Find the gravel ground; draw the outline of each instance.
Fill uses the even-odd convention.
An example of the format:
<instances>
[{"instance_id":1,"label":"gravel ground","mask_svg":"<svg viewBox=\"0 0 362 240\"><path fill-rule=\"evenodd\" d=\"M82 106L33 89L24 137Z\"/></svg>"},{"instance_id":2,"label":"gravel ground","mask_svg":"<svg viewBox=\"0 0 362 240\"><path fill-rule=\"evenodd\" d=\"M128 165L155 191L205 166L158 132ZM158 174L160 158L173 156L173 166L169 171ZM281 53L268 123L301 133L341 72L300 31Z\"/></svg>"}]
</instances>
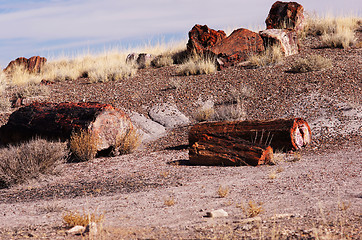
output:
<instances>
[{"instance_id":1,"label":"gravel ground","mask_svg":"<svg viewBox=\"0 0 362 240\"><path fill-rule=\"evenodd\" d=\"M189 126L167 130L167 135L153 142L145 144L135 153L112 158L98 158L89 162L65 164L58 176L45 176L41 179L8 189L0 189L0 239L42 238L47 239L82 239L82 236L66 235L61 215L68 211L94 211L104 215L103 232L98 238L109 239L155 238L160 239L180 238L253 239L275 238L290 239L336 239L345 238L358 239L361 235L362 192L361 165L362 153L360 143L362 139L361 130L362 111L361 48L339 49L318 48L319 42L314 38L304 39L300 55L288 57L280 64L257 69L249 69L238 65L209 75L189 76L177 76L177 65L155 69L149 68L140 70L136 76L119 82L89 84L86 79L60 82L50 85L51 93L48 100L53 102L74 101L95 101L111 104L119 108L147 115L150 108L157 103L172 102L195 123L194 116L199 98L205 101L212 98L217 106L228 104L236 98L233 89L238 89L243 102L247 119L265 119L294 117L302 117L311 125L313 137L313 143L299 155L287 154L277 154L277 164L273 166L245 167L208 167L188 165L187 137ZM316 53L332 60L333 67L325 70L298 74L287 72L295 58ZM247 218L241 206L249 202L262 203L263 212L255 218ZM205 218L206 212L221 208L228 212L229 216L222 218ZM229 190L227 197L220 197L217 192L221 185ZM5 124L8 114L2 114L1 122ZM165 200L174 200L174 205L167 206ZM357 36L361 40L361 31Z\"/></svg>"}]
</instances>

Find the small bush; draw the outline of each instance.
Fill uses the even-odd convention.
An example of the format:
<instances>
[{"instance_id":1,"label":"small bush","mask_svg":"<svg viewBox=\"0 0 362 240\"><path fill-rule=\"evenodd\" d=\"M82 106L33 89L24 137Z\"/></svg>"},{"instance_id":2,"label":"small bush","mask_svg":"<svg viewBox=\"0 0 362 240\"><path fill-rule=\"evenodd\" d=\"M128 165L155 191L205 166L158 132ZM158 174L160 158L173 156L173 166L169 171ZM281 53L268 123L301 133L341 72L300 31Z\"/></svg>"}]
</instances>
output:
<instances>
[{"instance_id":1,"label":"small bush","mask_svg":"<svg viewBox=\"0 0 362 240\"><path fill-rule=\"evenodd\" d=\"M8 187L17 184L21 184L28 180L37 178L43 174L50 174L55 173L58 165L65 162L69 154L69 150L67 148L66 143L56 142L52 142L42 139L35 139L17 146L10 146L6 148L0 149L0 185L4 185L1 187Z\"/></svg>"},{"instance_id":2,"label":"small bush","mask_svg":"<svg viewBox=\"0 0 362 240\"><path fill-rule=\"evenodd\" d=\"M190 58L189 59L189 60L179 66L178 70L178 74L181 75L187 75L185 76L194 75L205 74L209 74L213 73L217 71L217 67L215 63L214 59L206 57L206 58L195 56Z\"/></svg>"},{"instance_id":3,"label":"small bush","mask_svg":"<svg viewBox=\"0 0 362 240\"><path fill-rule=\"evenodd\" d=\"M120 137L116 142L116 146L113 152L113 155L119 155L128 154L132 152L140 146L142 138L141 137L141 136L137 130L138 129L132 128L128 130L127 133Z\"/></svg>"},{"instance_id":4,"label":"small bush","mask_svg":"<svg viewBox=\"0 0 362 240\"><path fill-rule=\"evenodd\" d=\"M262 206L264 204L260 203L254 203L251 199L248 203L248 204L246 207L244 204L240 204L236 206L242 209L244 213L246 218L251 218L256 216L263 212L264 212L264 210Z\"/></svg>"},{"instance_id":5,"label":"small bush","mask_svg":"<svg viewBox=\"0 0 362 240\"><path fill-rule=\"evenodd\" d=\"M104 218L104 214L98 214L94 212L92 213L86 213L83 209L83 213L82 214L77 211L70 211L64 214L63 215L63 221L66 225L67 227L82 226L86 226L92 222L99 223L103 222Z\"/></svg>"},{"instance_id":6,"label":"small bush","mask_svg":"<svg viewBox=\"0 0 362 240\"><path fill-rule=\"evenodd\" d=\"M15 85L19 86L31 83L40 83L42 79L42 78L39 74L33 73L29 73L29 72L25 67L21 65L17 65L12 69L11 73L7 74L9 75L9 81L11 85Z\"/></svg>"},{"instance_id":7,"label":"small bush","mask_svg":"<svg viewBox=\"0 0 362 240\"><path fill-rule=\"evenodd\" d=\"M325 58L319 55L310 55L305 58L300 58L295 61L292 65L291 69L290 70L291 72L300 73L315 71L326 69L332 67L332 63L330 59Z\"/></svg>"},{"instance_id":8,"label":"small bush","mask_svg":"<svg viewBox=\"0 0 362 240\"><path fill-rule=\"evenodd\" d=\"M323 34L321 38L322 44L322 46L326 47L337 48L345 48L345 49L355 44L356 43L356 39L354 31L350 29L346 28L340 28L338 27L334 33L330 34Z\"/></svg>"},{"instance_id":9,"label":"small bush","mask_svg":"<svg viewBox=\"0 0 362 240\"><path fill-rule=\"evenodd\" d=\"M282 51L280 46L276 44L274 44L266 49L263 53L257 55L253 55L248 59L249 63L250 66L255 68L268 66L269 65L276 64L282 61L284 54Z\"/></svg>"},{"instance_id":10,"label":"small bush","mask_svg":"<svg viewBox=\"0 0 362 240\"><path fill-rule=\"evenodd\" d=\"M97 152L97 149L99 140L97 135L86 130L83 129L78 132L73 132L70 138L70 149L74 157L79 161L88 161L92 159L96 156Z\"/></svg>"},{"instance_id":11,"label":"small bush","mask_svg":"<svg viewBox=\"0 0 362 240\"><path fill-rule=\"evenodd\" d=\"M175 205L175 201L174 197L170 197L166 199L165 199L164 203L166 207L167 206L169 207Z\"/></svg>"},{"instance_id":12,"label":"small bush","mask_svg":"<svg viewBox=\"0 0 362 240\"><path fill-rule=\"evenodd\" d=\"M229 191L229 187L227 187L219 186L217 193L220 198L224 198L228 195Z\"/></svg>"},{"instance_id":13,"label":"small bush","mask_svg":"<svg viewBox=\"0 0 362 240\"><path fill-rule=\"evenodd\" d=\"M196 121L200 122L204 121L208 121L214 119L215 110L213 101L211 100L210 99L205 102L202 102L201 98L199 101L199 105L200 105L197 109L194 117Z\"/></svg>"}]
</instances>

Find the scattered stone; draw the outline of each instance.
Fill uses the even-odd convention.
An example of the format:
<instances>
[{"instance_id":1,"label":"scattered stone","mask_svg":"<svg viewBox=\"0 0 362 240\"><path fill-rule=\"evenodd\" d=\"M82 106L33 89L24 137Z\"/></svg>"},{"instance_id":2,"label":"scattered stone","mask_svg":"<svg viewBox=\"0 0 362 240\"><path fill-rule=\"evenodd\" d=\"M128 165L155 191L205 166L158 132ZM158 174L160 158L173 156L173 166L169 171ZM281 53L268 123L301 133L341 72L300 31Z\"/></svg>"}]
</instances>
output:
<instances>
[{"instance_id":1,"label":"scattered stone","mask_svg":"<svg viewBox=\"0 0 362 240\"><path fill-rule=\"evenodd\" d=\"M166 132L166 128L160 124L148 118L147 118L143 115L136 112L132 112L130 115L131 120L134 125L143 133L143 141L146 142L155 140L163 136Z\"/></svg>"},{"instance_id":2,"label":"scattered stone","mask_svg":"<svg viewBox=\"0 0 362 240\"><path fill-rule=\"evenodd\" d=\"M265 50L264 47L263 41L259 34L243 28L232 31L230 36L224 39L220 43L216 44L212 47L210 49L213 53L217 55L219 68L231 66L243 61L246 61L251 54L256 54L260 53Z\"/></svg>"},{"instance_id":3,"label":"scattered stone","mask_svg":"<svg viewBox=\"0 0 362 240\"><path fill-rule=\"evenodd\" d=\"M206 25L200 25L196 24L189 32L189 39L187 45L187 51L191 54L205 55L209 52L208 50L215 45L219 43L224 39L226 38L226 35L224 31L220 30L217 31L213 29L211 29Z\"/></svg>"},{"instance_id":4,"label":"scattered stone","mask_svg":"<svg viewBox=\"0 0 362 240\"><path fill-rule=\"evenodd\" d=\"M78 226L75 226L67 231L65 232L68 234L77 235L81 235L86 229L86 227L77 225Z\"/></svg>"},{"instance_id":5,"label":"scattered stone","mask_svg":"<svg viewBox=\"0 0 362 240\"><path fill-rule=\"evenodd\" d=\"M43 57L38 56L34 56L28 59L23 57L18 58L15 60L11 61L8 65L4 70L4 72L9 73L10 73L18 66L22 66L28 71L32 73L38 73L42 70L41 69L47 61L47 59Z\"/></svg>"},{"instance_id":6,"label":"scattered stone","mask_svg":"<svg viewBox=\"0 0 362 240\"><path fill-rule=\"evenodd\" d=\"M190 120L182 113L178 110L176 105L175 104L167 103L161 103L163 104L158 104L152 107L149 112L149 115L152 120L166 127L172 128L180 126L185 126L189 124L190 124Z\"/></svg>"},{"instance_id":7,"label":"scattered stone","mask_svg":"<svg viewBox=\"0 0 362 240\"><path fill-rule=\"evenodd\" d=\"M265 30L259 32L259 33L262 38L263 39L266 46L270 46L276 44L280 45L281 47L282 52L283 50L285 56L289 56L291 55L298 54L299 52L299 40L297 34L295 30L287 29L267 29Z\"/></svg>"},{"instance_id":8,"label":"scattered stone","mask_svg":"<svg viewBox=\"0 0 362 240\"><path fill-rule=\"evenodd\" d=\"M210 212L208 212L206 213L206 217L215 218L223 217L227 217L228 215L228 214L225 210L221 209L217 209L219 210L214 210Z\"/></svg>"},{"instance_id":9,"label":"scattered stone","mask_svg":"<svg viewBox=\"0 0 362 240\"><path fill-rule=\"evenodd\" d=\"M248 224L246 223L256 222L260 222L262 221L261 217L254 217L252 218L248 218L240 220L233 221L233 223Z\"/></svg>"},{"instance_id":10,"label":"scattered stone","mask_svg":"<svg viewBox=\"0 0 362 240\"><path fill-rule=\"evenodd\" d=\"M144 53L137 54L139 53L132 53L128 55L126 59L126 62L129 63L133 61L134 62L138 65L139 68L144 68L150 65L152 60L155 58L150 54Z\"/></svg>"},{"instance_id":11,"label":"scattered stone","mask_svg":"<svg viewBox=\"0 0 362 240\"><path fill-rule=\"evenodd\" d=\"M299 31L303 29L304 23L304 7L296 2L286 2L276 1L272 6L265 22L266 22L267 29L285 29L289 28Z\"/></svg>"}]
</instances>

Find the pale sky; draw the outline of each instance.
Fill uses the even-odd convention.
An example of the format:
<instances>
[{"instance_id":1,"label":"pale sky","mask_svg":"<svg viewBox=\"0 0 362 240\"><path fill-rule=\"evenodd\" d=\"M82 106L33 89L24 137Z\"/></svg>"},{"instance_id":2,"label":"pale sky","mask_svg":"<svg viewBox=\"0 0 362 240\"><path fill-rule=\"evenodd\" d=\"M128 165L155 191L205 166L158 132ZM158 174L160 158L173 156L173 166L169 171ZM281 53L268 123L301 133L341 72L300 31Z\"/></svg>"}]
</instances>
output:
<instances>
[{"instance_id":1,"label":"pale sky","mask_svg":"<svg viewBox=\"0 0 362 240\"><path fill-rule=\"evenodd\" d=\"M35 55L39 55L49 58L55 58L61 55L72 56L86 51L99 52L117 47L122 48L134 47L156 41L182 40L187 39L188 31L196 24L205 24L214 29L246 28L253 29L264 28L267 15L274 0L144 0L130 0L126 1L118 0L0 0L0 66L4 68L12 60L22 56L28 58ZM331 13L336 15L347 14L362 15L362 0L304 0L298 2L303 5L306 11L320 14Z\"/></svg>"}]
</instances>

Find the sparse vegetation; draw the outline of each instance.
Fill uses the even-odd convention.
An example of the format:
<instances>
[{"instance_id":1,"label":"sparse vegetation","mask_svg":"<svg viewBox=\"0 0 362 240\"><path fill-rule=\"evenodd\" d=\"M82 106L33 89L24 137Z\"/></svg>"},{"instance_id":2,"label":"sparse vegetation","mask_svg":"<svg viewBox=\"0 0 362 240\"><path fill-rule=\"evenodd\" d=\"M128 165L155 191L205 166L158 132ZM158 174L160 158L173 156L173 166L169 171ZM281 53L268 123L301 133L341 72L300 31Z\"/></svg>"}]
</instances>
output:
<instances>
[{"instance_id":1,"label":"sparse vegetation","mask_svg":"<svg viewBox=\"0 0 362 240\"><path fill-rule=\"evenodd\" d=\"M7 73L9 81L10 85L14 85L19 86L31 83L40 83L42 79L42 78L39 74L31 73L25 69L25 67L21 65L16 65L18 66L14 66L13 70L8 75Z\"/></svg>"},{"instance_id":2,"label":"sparse vegetation","mask_svg":"<svg viewBox=\"0 0 362 240\"><path fill-rule=\"evenodd\" d=\"M42 139L35 139L17 146L11 146L0 149L0 187L8 187L17 184L25 183L28 180L37 178L43 174L49 174L56 173L57 167L61 164L65 162L68 156L69 152L65 143L59 142L52 142Z\"/></svg>"},{"instance_id":3,"label":"sparse vegetation","mask_svg":"<svg viewBox=\"0 0 362 240\"><path fill-rule=\"evenodd\" d=\"M165 53L165 54L157 56L154 60L151 61L151 65L156 68L164 67L166 66L170 66L174 64L173 58L171 53Z\"/></svg>"},{"instance_id":4,"label":"sparse vegetation","mask_svg":"<svg viewBox=\"0 0 362 240\"><path fill-rule=\"evenodd\" d=\"M197 109L194 118L195 116L195 120L199 122L211 120L214 118L215 111L214 107L214 103L212 99L210 99L204 102L200 99L199 99L198 103L199 107Z\"/></svg>"},{"instance_id":5,"label":"sparse vegetation","mask_svg":"<svg viewBox=\"0 0 362 240\"><path fill-rule=\"evenodd\" d=\"M187 59L189 60L182 64L178 67L178 74L181 75L187 75L185 76L194 75L205 74L209 74L213 73L217 71L217 67L213 58L206 57L206 58L198 56L194 56Z\"/></svg>"},{"instance_id":6,"label":"sparse vegetation","mask_svg":"<svg viewBox=\"0 0 362 240\"><path fill-rule=\"evenodd\" d=\"M256 216L263 212L264 212L263 205L262 203L255 203L251 200L250 200L247 205L246 207L245 204L238 204L237 207L242 209L244 213L246 218L251 218Z\"/></svg>"},{"instance_id":7,"label":"sparse vegetation","mask_svg":"<svg viewBox=\"0 0 362 240\"><path fill-rule=\"evenodd\" d=\"M138 148L141 143L142 139L142 137L136 128L131 128L122 136L118 139L117 140L116 146L113 151L113 155L122 155L131 153L136 149Z\"/></svg>"},{"instance_id":8,"label":"sparse vegetation","mask_svg":"<svg viewBox=\"0 0 362 240\"><path fill-rule=\"evenodd\" d=\"M164 205L168 207L175 205L175 200L173 196L166 198L164 202Z\"/></svg>"},{"instance_id":9,"label":"sparse vegetation","mask_svg":"<svg viewBox=\"0 0 362 240\"><path fill-rule=\"evenodd\" d=\"M74 157L79 161L88 161L92 159L96 156L97 152L97 148L98 142L99 141L98 136L84 129L81 129L81 130L77 132L73 132L70 138L70 149Z\"/></svg>"},{"instance_id":10,"label":"sparse vegetation","mask_svg":"<svg viewBox=\"0 0 362 240\"><path fill-rule=\"evenodd\" d=\"M16 88L17 90L15 94L16 97L23 98L33 97L40 96L45 96L49 94L49 89L47 86L36 83L29 83L25 84Z\"/></svg>"},{"instance_id":11,"label":"sparse vegetation","mask_svg":"<svg viewBox=\"0 0 362 240\"><path fill-rule=\"evenodd\" d=\"M95 212L91 213L89 212L85 212L83 209L83 213L79 213L78 211L70 211L63 214L63 220L64 224L68 227L81 226L86 226L92 222L97 223L102 223L104 219L104 214L99 214Z\"/></svg>"},{"instance_id":12,"label":"sparse vegetation","mask_svg":"<svg viewBox=\"0 0 362 240\"><path fill-rule=\"evenodd\" d=\"M282 61L284 54L282 51L280 46L276 44L275 44L271 46L270 46L262 53L257 55L253 55L249 57L248 61L250 66L255 68L268 66L269 65L276 64Z\"/></svg>"},{"instance_id":13,"label":"sparse vegetation","mask_svg":"<svg viewBox=\"0 0 362 240\"><path fill-rule=\"evenodd\" d=\"M339 17L325 16L323 17L313 16L308 18L304 29L305 35L321 36L322 46L326 47L339 48L347 48L351 46L356 43L355 33L354 32L357 28L362 20L357 17Z\"/></svg>"},{"instance_id":14,"label":"sparse vegetation","mask_svg":"<svg viewBox=\"0 0 362 240\"><path fill-rule=\"evenodd\" d=\"M224 187L220 185L217 191L217 193L220 198L224 198L228 195L229 191L229 187Z\"/></svg>"},{"instance_id":15,"label":"sparse vegetation","mask_svg":"<svg viewBox=\"0 0 362 240\"><path fill-rule=\"evenodd\" d=\"M319 55L310 55L304 58L298 58L292 65L292 66L290 70L291 72L300 73L315 71L326 69L332 67L332 63L330 59L325 58Z\"/></svg>"}]
</instances>

